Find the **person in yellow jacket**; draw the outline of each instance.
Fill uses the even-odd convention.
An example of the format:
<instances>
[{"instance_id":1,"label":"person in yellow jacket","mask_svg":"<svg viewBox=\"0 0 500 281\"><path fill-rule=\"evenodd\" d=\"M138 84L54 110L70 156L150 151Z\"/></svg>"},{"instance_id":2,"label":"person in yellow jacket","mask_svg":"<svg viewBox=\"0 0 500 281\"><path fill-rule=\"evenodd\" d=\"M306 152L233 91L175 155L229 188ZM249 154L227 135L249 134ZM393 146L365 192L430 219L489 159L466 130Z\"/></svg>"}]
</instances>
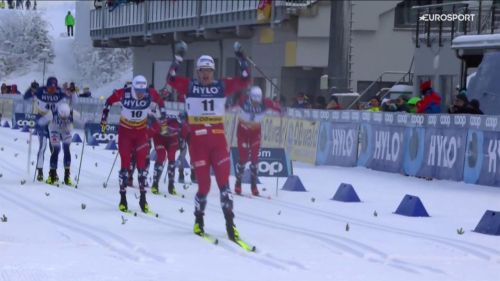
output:
<instances>
[{"instance_id":1,"label":"person in yellow jacket","mask_svg":"<svg viewBox=\"0 0 500 281\"><path fill-rule=\"evenodd\" d=\"M374 97L370 100L369 105L369 109L368 107L367 111L375 112L379 112L380 110L380 101L378 97Z\"/></svg>"},{"instance_id":2,"label":"person in yellow jacket","mask_svg":"<svg viewBox=\"0 0 500 281\"><path fill-rule=\"evenodd\" d=\"M75 19L74 18L70 11L69 10L65 18L65 24L67 28L67 33L68 37L73 36L73 28L75 23Z\"/></svg>"}]
</instances>

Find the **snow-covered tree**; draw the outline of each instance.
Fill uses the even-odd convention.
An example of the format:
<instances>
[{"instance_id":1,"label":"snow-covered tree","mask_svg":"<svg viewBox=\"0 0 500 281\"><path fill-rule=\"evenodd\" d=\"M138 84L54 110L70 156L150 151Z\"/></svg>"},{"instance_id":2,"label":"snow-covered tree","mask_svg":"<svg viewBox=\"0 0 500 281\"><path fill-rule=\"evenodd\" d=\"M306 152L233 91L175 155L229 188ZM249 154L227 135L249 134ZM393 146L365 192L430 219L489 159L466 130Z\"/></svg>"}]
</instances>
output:
<instances>
[{"instance_id":1,"label":"snow-covered tree","mask_svg":"<svg viewBox=\"0 0 500 281\"><path fill-rule=\"evenodd\" d=\"M131 49L125 48L95 48L92 46L75 44L74 49L78 70L82 76L82 82L95 86L99 86L119 78L121 73L128 70L132 67L132 53Z\"/></svg>"},{"instance_id":2,"label":"snow-covered tree","mask_svg":"<svg viewBox=\"0 0 500 281\"><path fill-rule=\"evenodd\" d=\"M39 13L30 11L9 11L9 13L2 13L1 17L0 34L0 75L3 76L19 69L25 68L33 64L40 64L44 59L48 63L52 62L55 55L53 47L47 31L48 23Z\"/></svg>"}]
</instances>

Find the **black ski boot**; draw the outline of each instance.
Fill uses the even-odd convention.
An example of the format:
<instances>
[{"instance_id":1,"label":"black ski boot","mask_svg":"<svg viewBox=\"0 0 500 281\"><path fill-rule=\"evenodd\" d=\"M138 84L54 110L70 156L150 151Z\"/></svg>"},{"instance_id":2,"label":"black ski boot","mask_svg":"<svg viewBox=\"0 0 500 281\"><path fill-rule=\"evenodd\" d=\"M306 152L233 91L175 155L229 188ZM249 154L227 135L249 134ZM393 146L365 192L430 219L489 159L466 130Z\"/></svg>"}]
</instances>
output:
<instances>
[{"instance_id":1,"label":"black ski boot","mask_svg":"<svg viewBox=\"0 0 500 281\"><path fill-rule=\"evenodd\" d=\"M128 210L128 206L126 197L126 193L124 192L120 192L120 197L119 210L123 212L127 212Z\"/></svg>"},{"instance_id":2,"label":"black ski boot","mask_svg":"<svg viewBox=\"0 0 500 281\"><path fill-rule=\"evenodd\" d=\"M147 213L149 212L149 206L146 200L146 191L141 191L140 194L139 205L142 211L142 212Z\"/></svg>"},{"instance_id":3,"label":"black ski boot","mask_svg":"<svg viewBox=\"0 0 500 281\"><path fill-rule=\"evenodd\" d=\"M234 190L236 194L240 195L242 192L241 184L242 178L244 172L245 166L244 164L237 164L236 181Z\"/></svg>"},{"instance_id":4,"label":"black ski boot","mask_svg":"<svg viewBox=\"0 0 500 281\"><path fill-rule=\"evenodd\" d=\"M147 213L149 212L149 206L146 200L146 192L145 188L146 184L147 172L146 170L139 169L141 170L138 170L139 177L138 178L140 191L140 195L139 204L142 211L142 212Z\"/></svg>"},{"instance_id":5,"label":"black ski boot","mask_svg":"<svg viewBox=\"0 0 500 281\"><path fill-rule=\"evenodd\" d=\"M206 195L195 194L195 213L194 211L195 218L195 222L193 230L196 235L198 235L202 236L204 233L204 221L203 217L204 215L204 211L206 207L207 202L206 197Z\"/></svg>"},{"instance_id":6,"label":"black ski boot","mask_svg":"<svg viewBox=\"0 0 500 281\"><path fill-rule=\"evenodd\" d=\"M155 164L153 176L153 182L151 188L151 192L154 194L159 194L159 183L163 170L163 165L157 165Z\"/></svg>"},{"instance_id":7,"label":"black ski boot","mask_svg":"<svg viewBox=\"0 0 500 281\"><path fill-rule=\"evenodd\" d=\"M43 169L41 168L37 168L37 177L36 179L38 182L42 182L44 178L43 173Z\"/></svg>"},{"instance_id":8,"label":"black ski boot","mask_svg":"<svg viewBox=\"0 0 500 281\"><path fill-rule=\"evenodd\" d=\"M231 191L228 185L222 187L220 192L220 199L223 212L226 223L226 229L228 236L229 239L233 241L237 241L239 238L239 234L234 224L233 202L232 198Z\"/></svg>"},{"instance_id":9,"label":"black ski boot","mask_svg":"<svg viewBox=\"0 0 500 281\"><path fill-rule=\"evenodd\" d=\"M69 168L65 168L64 180L64 184L69 186L73 186L73 183L70 176L70 170Z\"/></svg>"},{"instance_id":10,"label":"black ski boot","mask_svg":"<svg viewBox=\"0 0 500 281\"><path fill-rule=\"evenodd\" d=\"M178 184L179 183L185 183L184 173L184 169L179 168Z\"/></svg>"},{"instance_id":11,"label":"black ski boot","mask_svg":"<svg viewBox=\"0 0 500 281\"><path fill-rule=\"evenodd\" d=\"M47 184L56 185L59 183L59 180L56 169L50 169L49 172L49 176L47 180L46 181Z\"/></svg>"},{"instance_id":12,"label":"black ski boot","mask_svg":"<svg viewBox=\"0 0 500 281\"><path fill-rule=\"evenodd\" d=\"M177 195L174 184L175 172L175 162L170 162L169 161L167 171L169 184L168 182L168 190L169 194L173 195Z\"/></svg>"},{"instance_id":13,"label":"black ski boot","mask_svg":"<svg viewBox=\"0 0 500 281\"><path fill-rule=\"evenodd\" d=\"M257 167L255 164L251 164L250 166L251 176L251 191L253 196L259 196L259 192L257 186Z\"/></svg>"}]
</instances>

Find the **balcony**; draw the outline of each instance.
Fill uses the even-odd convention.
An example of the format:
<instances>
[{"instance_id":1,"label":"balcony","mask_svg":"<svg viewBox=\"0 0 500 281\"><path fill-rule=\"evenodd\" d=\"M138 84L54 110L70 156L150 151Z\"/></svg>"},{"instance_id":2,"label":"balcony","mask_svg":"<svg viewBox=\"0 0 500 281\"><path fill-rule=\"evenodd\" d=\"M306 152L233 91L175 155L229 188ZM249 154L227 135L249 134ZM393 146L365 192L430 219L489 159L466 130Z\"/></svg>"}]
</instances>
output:
<instances>
[{"instance_id":1,"label":"balcony","mask_svg":"<svg viewBox=\"0 0 500 281\"><path fill-rule=\"evenodd\" d=\"M206 1L184 0L162 0L158 1L145 1L138 4L132 3L122 4L112 10L105 8L90 10L90 34L95 46L106 47L117 47L140 46L155 44L168 44L175 40L202 37L206 39L214 39L218 36L248 37L253 35L250 26L262 24L277 24L287 19L292 15L298 15L301 10L311 10L317 0L277 0L271 1L272 8L269 20L265 22L258 22L257 17L258 4L262 1L256 0L220 0Z\"/></svg>"}]
</instances>

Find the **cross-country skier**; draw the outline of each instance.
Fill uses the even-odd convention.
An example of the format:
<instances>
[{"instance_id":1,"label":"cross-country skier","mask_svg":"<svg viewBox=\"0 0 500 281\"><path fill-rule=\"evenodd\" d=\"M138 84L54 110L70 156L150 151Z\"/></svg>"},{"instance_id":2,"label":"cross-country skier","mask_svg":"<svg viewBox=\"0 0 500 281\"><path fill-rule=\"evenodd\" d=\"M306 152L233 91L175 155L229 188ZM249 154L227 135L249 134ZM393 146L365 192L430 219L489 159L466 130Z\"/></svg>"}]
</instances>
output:
<instances>
[{"instance_id":1,"label":"cross-country skier","mask_svg":"<svg viewBox=\"0 0 500 281\"><path fill-rule=\"evenodd\" d=\"M54 77L48 77L46 86L38 88L36 95L38 115L39 113L38 125L42 128L48 125L49 138L52 149L51 154L49 175L46 181L49 184L57 184L59 180L57 173L57 164L58 156L61 146L61 139L63 142L65 174L64 180L65 184L71 185L70 172L70 167L71 157L69 149L69 145L71 142L71 132L72 126L71 121L71 111L68 105L69 101L68 98L58 86L58 80ZM38 169L38 179L43 178L43 173L41 169L43 166L43 155L41 158L39 150Z\"/></svg>"},{"instance_id":2,"label":"cross-country skier","mask_svg":"<svg viewBox=\"0 0 500 281\"><path fill-rule=\"evenodd\" d=\"M155 148L156 155L156 159L154 167L153 180L151 188L151 192L155 194L159 194L159 183L165 163L166 156L168 159L168 164L167 168L168 180L168 190L169 194L176 195L175 185L174 187L175 165L175 154L179 147L178 137L180 129L180 123L178 119L178 114L172 113L167 110L166 113L167 130L165 132L161 132L160 125L158 122L152 121L150 128L150 135L152 136Z\"/></svg>"},{"instance_id":3,"label":"cross-country skier","mask_svg":"<svg viewBox=\"0 0 500 281\"><path fill-rule=\"evenodd\" d=\"M220 192L220 199L224 216L226 221L226 228L229 239L235 241L239 240L239 235L234 223L233 202L231 190L229 186L230 161L227 143L224 132L224 121L226 97L247 87L250 82L250 72L247 61L243 53L240 44L235 43L235 53L239 61L240 71L240 77L230 77L219 80L214 79L215 64L212 56L204 55L198 58L196 67L198 79L190 79L186 77L178 77L176 73L182 58L178 51L168 73L167 82L180 94L186 96L185 100L187 115L187 125L183 126L182 131L183 136L187 136L190 156L195 169L196 177L198 181L198 191L195 197L195 216L194 233L201 236L205 235L204 230L204 213L207 202L207 197L210 187L210 170L212 166ZM186 47L184 42L184 52Z\"/></svg>"},{"instance_id":4,"label":"cross-country skier","mask_svg":"<svg viewBox=\"0 0 500 281\"><path fill-rule=\"evenodd\" d=\"M119 210L126 212L128 208L126 197L126 189L128 181L128 170L130 166L131 156L135 152L137 164L140 195L139 204L143 212L149 212L149 207L146 198L146 190L145 190L147 174L146 165L146 156L149 151L147 128L147 118L150 111L150 107L153 102L158 104L160 108L161 117L160 121L163 127L165 116L164 102L153 88L149 88L145 76L139 75L133 78L132 87L123 88L116 91L106 100L105 107L102 114L101 125L102 131L105 132L107 127L107 119L109 112L109 108L115 103L120 103L122 107L118 131L118 145L121 162L121 168L119 172L120 197Z\"/></svg>"},{"instance_id":5,"label":"cross-country skier","mask_svg":"<svg viewBox=\"0 0 500 281\"><path fill-rule=\"evenodd\" d=\"M241 182L246 163L248 162L250 156L251 187L251 191L254 196L258 196L259 192L257 186L257 173L258 159L261 137L261 123L267 111L281 112L280 107L270 99L263 98L262 91L259 86L252 86L248 94L242 94L236 105L239 109L237 132L237 140L239 155L239 162L237 166L235 189L235 194L241 194Z\"/></svg>"}]
</instances>

